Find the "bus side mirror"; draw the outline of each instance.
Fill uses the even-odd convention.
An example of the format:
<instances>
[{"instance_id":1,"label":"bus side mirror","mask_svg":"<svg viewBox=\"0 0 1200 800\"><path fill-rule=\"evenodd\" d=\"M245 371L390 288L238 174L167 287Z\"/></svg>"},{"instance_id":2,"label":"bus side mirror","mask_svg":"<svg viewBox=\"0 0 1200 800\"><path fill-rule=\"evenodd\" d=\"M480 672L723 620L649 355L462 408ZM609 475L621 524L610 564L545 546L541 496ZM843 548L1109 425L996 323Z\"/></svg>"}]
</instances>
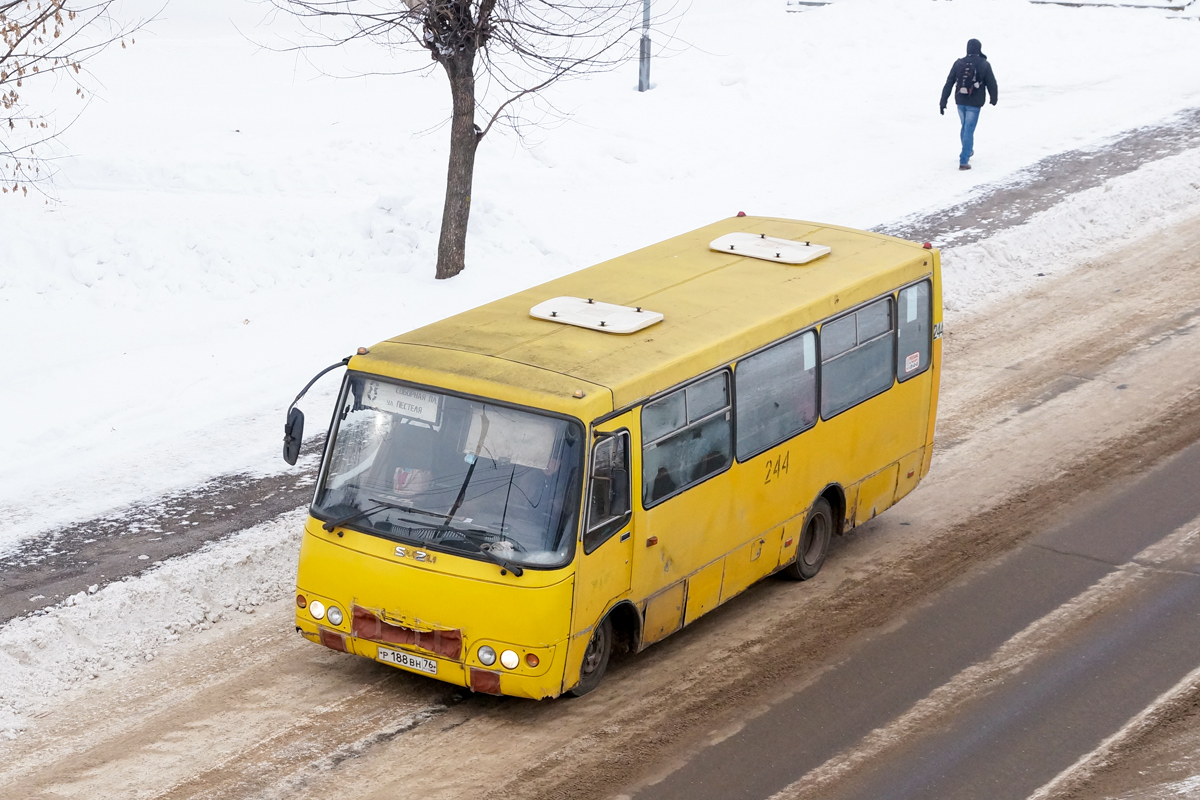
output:
<instances>
[{"instance_id":1,"label":"bus side mirror","mask_svg":"<svg viewBox=\"0 0 1200 800\"><path fill-rule=\"evenodd\" d=\"M285 426L285 433L283 447L283 458L290 465L296 465L302 441L303 432L304 416L301 410L293 407L289 412Z\"/></svg>"}]
</instances>

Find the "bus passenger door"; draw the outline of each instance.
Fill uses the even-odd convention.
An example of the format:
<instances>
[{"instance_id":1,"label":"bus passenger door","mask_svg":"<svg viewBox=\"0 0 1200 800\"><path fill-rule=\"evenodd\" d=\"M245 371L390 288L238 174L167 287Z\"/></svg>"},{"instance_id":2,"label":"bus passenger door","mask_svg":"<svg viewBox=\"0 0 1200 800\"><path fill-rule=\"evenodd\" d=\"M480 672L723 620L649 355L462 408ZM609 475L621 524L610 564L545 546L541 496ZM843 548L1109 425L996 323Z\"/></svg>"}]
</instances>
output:
<instances>
[{"instance_id":1,"label":"bus passenger door","mask_svg":"<svg viewBox=\"0 0 1200 800\"><path fill-rule=\"evenodd\" d=\"M624 415L597 428L590 457L582 540L582 553L577 562L572 632L572 652L586 647L592 629L616 602L628 596L631 582L632 526L630 453L631 437L627 424L629 415Z\"/></svg>"}]
</instances>

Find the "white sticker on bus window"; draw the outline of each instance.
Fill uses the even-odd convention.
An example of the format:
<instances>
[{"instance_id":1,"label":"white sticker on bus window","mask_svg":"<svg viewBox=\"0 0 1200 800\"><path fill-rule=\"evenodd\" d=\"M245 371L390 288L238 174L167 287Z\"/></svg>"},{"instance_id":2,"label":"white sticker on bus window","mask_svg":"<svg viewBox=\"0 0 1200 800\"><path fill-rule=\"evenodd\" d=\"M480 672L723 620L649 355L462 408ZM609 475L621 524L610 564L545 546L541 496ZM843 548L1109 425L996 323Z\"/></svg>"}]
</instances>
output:
<instances>
[{"instance_id":1,"label":"white sticker on bus window","mask_svg":"<svg viewBox=\"0 0 1200 800\"><path fill-rule=\"evenodd\" d=\"M815 341L815 337L812 333L808 333L803 336L803 369L807 371L815 368L816 364Z\"/></svg>"},{"instance_id":2,"label":"white sticker on bus window","mask_svg":"<svg viewBox=\"0 0 1200 800\"><path fill-rule=\"evenodd\" d=\"M474 409L466 445L472 453L478 448L481 457L538 469L547 469L550 465L550 459L555 452L560 424L551 419L489 405L487 409ZM483 425L486 413L487 426Z\"/></svg>"},{"instance_id":3,"label":"white sticker on bus window","mask_svg":"<svg viewBox=\"0 0 1200 800\"><path fill-rule=\"evenodd\" d=\"M906 300L906 322L909 323L916 321L918 313L918 290L914 288L908 290L904 293Z\"/></svg>"},{"instance_id":4,"label":"white sticker on bus window","mask_svg":"<svg viewBox=\"0 0 1200 800\"><path fill-rule=\"evenodd\" d=\"M400 415L425 422L436 423L441 396L429 392L380 381L366 380L364 387L362 404L367 407Z\"/></svg>"},{"instance_id":5,"label":"white sticker on bus window","mask_svg":"<svg viewBox=\"0 0 1200 800\"><path fill-rule=\"evenodd\" d=\"M909 373L919 368L920 364L920 352L916 352L906 357L905 362L905 374Z\"/></svg>"}]
</instances>

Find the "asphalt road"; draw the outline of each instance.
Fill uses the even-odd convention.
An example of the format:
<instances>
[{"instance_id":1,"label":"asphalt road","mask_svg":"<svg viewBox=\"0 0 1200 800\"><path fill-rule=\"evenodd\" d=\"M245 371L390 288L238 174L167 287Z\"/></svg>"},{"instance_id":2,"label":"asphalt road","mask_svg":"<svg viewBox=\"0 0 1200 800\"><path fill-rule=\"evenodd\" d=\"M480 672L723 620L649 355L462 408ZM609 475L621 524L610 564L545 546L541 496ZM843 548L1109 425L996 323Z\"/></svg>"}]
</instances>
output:
<instances>
[{"instance_id":1,"label":"asphalt road","mask_svg":"<svg viewBox=\"0 0 1200 800\"><path fill-rule=\"evenodd\" d=\"M886 633L865 640L831 670L747 722L737 733L697 752L659 783L631 789L632 797L658 800L747 799L820 797L824 800L928 798L1023 800L1054 779L1200 665L1200 446L1196 443L1134 483L1073 513L1067 522L1036 535L1006 557L943 591Z\"/></svg>"}]
</instances>

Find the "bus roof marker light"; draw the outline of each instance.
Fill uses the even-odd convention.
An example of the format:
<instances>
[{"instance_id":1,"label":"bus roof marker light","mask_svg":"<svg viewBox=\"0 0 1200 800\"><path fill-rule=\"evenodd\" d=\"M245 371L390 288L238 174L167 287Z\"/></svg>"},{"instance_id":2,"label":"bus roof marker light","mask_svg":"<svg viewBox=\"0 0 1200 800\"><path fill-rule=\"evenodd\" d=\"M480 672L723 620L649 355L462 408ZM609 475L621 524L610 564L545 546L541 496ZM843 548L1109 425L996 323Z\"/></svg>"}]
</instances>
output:
<instances>
[{"instance_id":1,"label":"bus roof marker light","mask_svg":"<svg viewBox=\"0 0 1200 800\"><path fill-rule=\"evenodd\" d=\"M356 351L358 355L364 355L369 354L370 351L369 348L363 347L359 347Z\"/></svg>"},{"instance_id":2,"label":"bus roof marker light","mask_svg":"<svg viewBox=\"0 0 1200 800\"><path fill-rule=\"evenodd\" d=\"M585 397L586 393L581 389L576 389L572 396L577 399L581 399Z\"/></svg>"},{"instance_id":3,"label":"bus roof marker light","mask_svg":"<svg viewBox=\"0 0 1200 800\"><path fill-rule=\"evenodd\" d=\"M805 264L830 253L831 247L808 241L799 241L753 234L748 232L732 232L719 237L710 243L709 248L715 251L734 251L743 256L785 264L794 265Z\"/></svg>"},{"instance_id":4,"label":"bus roof marker light","mask_svg":"<svg viewBox=\"0 0 1200 800\"><path fill-rule=\"evenodd\" d=\"M635 308L601 301L591 298L563 296L547 300L532 307L529 313L534 318L585 328L603 333L622 334L633 333L662 321L665 317L662 313L639 307Z\"/></svg>"}]
</instances>

